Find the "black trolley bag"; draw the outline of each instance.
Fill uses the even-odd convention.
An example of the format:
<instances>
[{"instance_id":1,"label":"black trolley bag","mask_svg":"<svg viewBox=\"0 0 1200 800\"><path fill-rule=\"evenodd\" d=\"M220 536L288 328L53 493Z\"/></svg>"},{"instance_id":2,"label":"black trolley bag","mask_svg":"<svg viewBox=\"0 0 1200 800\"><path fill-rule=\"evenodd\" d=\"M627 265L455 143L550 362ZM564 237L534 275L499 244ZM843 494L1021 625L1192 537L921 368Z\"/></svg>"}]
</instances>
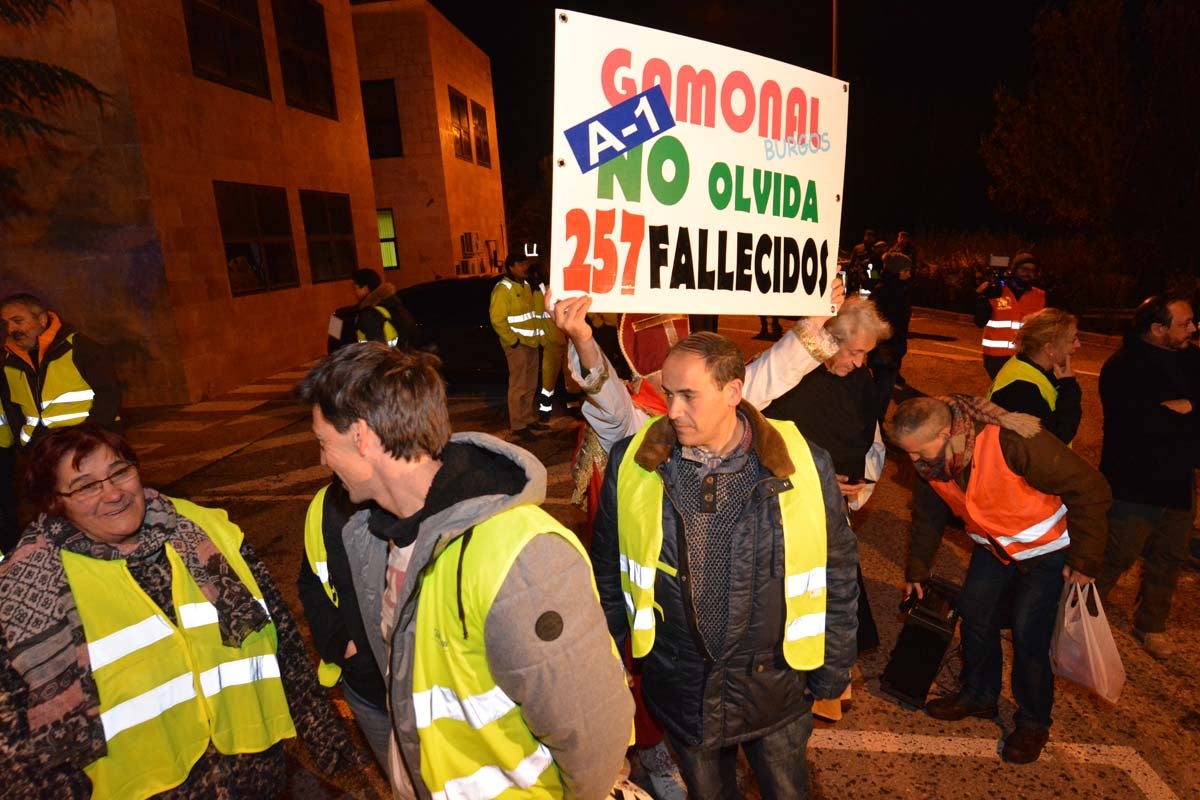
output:
<instances>
[{"instance_id":1,"label":"black trolley bag","mask_svg":"<svg viewBox=\"0 0 1200 800\"><path fill-rule=\"evenodd\" d=\"M928 694L953 639L959 616L955 605L961 586L933 576L923 585L924 597L915 602L915 593L901 606L908 614L880 680L880 687L882 691L915 708L924 708Z\"/></svg>"}]
</instances>

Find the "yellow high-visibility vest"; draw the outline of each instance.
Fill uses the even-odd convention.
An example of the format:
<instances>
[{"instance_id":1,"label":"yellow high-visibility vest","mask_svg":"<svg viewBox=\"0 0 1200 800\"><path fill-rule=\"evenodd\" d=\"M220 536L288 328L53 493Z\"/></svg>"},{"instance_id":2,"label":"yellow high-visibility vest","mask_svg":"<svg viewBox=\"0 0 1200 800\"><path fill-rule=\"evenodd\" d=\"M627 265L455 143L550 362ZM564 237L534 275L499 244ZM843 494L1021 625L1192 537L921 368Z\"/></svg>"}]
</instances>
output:
<instances>
[{"instance_id":1,"label":"yellow high-visibility vest","mask_svg":"<svg viewBox=\"0 0 1200 800\"><path fill-rule=\"evenodd\" d=\"M5 366L5 374L9 387L11 400L22 410L25 420L18 434L22 446L28 444L39 423L48 428L65 427L80 424L86 420L93 404L95 393L79 371L73 359L74 351L73 346L75 334L71 333L65 338L73 345L65 354L47 363L40 393L41 406L40 410L26 371L11 365Z\"/></svg>"},{"instance_id":2,"label":"yellow high-visibility vest","mask_svg":"<svg viewBox=\"0 0 1200 800\"><path fill-rule=\"evenodd\" d=\"M336 588L331 584L323 531L323 504L330 485L326 485L319 490L311 502L306 515L304 537L305 555L310 568L320 581L326 594L336 608L339 604ZM318 679L321 685L327 687L334 687L341 678L342 669L338 664L327 662L322 659L318 667Z\"/></svg>"},{"instance_id":3,"label":"yellow high-visibility vest","mask_svg":"<svg viewBox=\"0 0 1200 800\"><path fill-rule=\"evenodd\" d=\"M85 632L91 668L98 692L107 753L84 768L93 785L93 797L139 800L182 784L211 742L223 754L257 753L296 735L280 676L275 623L271 622L248 636L238 648L222 644L216 609L204 595L173 547L164 547L171 569L175 623L135 583L124 560L100 560L63 550L63 565ZM265 608L262 592L239 551L243 535L223 511L172 498L177 511L197 524L216 544L242 583Z\"/></svg>"},{"instance_id":4,"label":"yellow high-visibility vest","mask_svg":"<svg viewBox=\"0 0 1200 800\"><path fill-rule=\"evenodd\" d=\"M782 436L796 471L787 478L793 487L778 494L784 537L786 606L783 649L788 665L797 670L812 670L824 664L825 638L827 540L824 495L808 444L792 422L767 420ZM644 657L654 645L656 623L654 593L658 569L674 575L675 569L661 561L663 488L660 476L639 466L634 457L655 418L646 423L631 441L618 469L617 496L621 580L632 639L633 657Z\"/></svg>"},{"instance_id":5,"label":"yellow high-visibility vest","mask_svg":"<svg viewBox=\"0 0 1200 800\"><path fill-rule=\"evenodd\" d=\"M452 541L428 567L422 580L417 610L412 685L412 699L420 743L422 776L434 798L467 797L485 800L518 792L521 798L562 798L564 791L551 751L537 739L524 720L519 706L497 685L489 667L484 636L485 621L498 592L521 551L535 535L550 533L563 537L587 562L588 556L574 535L546 512L531 504L508 509L474 527L467 547L464 535ZM620 661L614 643L611 657Z\"/></svg>"}]
</instances>

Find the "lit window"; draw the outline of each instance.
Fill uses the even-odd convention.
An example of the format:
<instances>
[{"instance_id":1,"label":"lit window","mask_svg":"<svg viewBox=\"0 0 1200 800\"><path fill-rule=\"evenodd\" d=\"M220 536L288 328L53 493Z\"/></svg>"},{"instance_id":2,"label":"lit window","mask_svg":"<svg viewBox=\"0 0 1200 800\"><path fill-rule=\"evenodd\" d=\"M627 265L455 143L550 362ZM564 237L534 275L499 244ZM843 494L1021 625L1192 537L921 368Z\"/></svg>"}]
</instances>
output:
<instances>
[{"instance_id":1,"label":"lit window","mask_svg":"<svg viewBox=\"0 0 1200 800\"><path fill-rule=\"evenodd\" d=\"M286 192L284 188L214 181L214 193L231 290L234 296L299 286Z\"/></svg>"},{"instance_id":2,"label":"lit window","mask_svg":"<svg viewBox=\"0 0 1200 800\"><path fill-rule=\"evenodd\" d=\"M377 209L377 223L381 248L382 262L384 269L395 269L399 267L397 254L394 221L392 209Z\"/></svg>"},{"instance_id":3,"label":"lit window","mask_svg":"<svg viewBox=\"0 0 1200 800\"><path fill-rule=\"evenodd\" d=\"M466 161L473 161L471 143L470 121L467 98L452 87L449 88L451 132L454 145L455 156Z\"/></svg>"},{"instance_id":4,"label":"lit window","mask_svg":"<svg viewBox=\"0 0 1200 800\"><path fill-rule=\"evenodd\" d=\"M472 100L471 105L473 130L475 145L475 160L480 166L491 167L490 148L490 143L487 124L487 113L485 108Z\"/></svg>"}]
</instances>

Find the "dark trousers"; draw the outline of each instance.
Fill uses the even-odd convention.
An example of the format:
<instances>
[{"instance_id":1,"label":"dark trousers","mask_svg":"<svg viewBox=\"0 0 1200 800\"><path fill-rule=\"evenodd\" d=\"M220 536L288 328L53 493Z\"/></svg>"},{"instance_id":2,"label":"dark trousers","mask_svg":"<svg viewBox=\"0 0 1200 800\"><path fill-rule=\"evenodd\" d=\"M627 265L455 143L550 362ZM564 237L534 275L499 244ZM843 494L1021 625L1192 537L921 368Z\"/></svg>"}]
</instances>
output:
<instances>
[{"instance_id":1,"label":"dark trousers","mask_svg":"<svg viewBox=\"0 0 1200 800\"><path fill-rule=\"evenodd\" d=\"M1066 548L1026 562L1001 563L986 547L975 546L963 589L958 599L963 653L962 686L970 705L986 706L995 704L1001 692L1003 657L1000 638L1002 602L1011 592L1013 653L1012 686L1018 709L1015 719L1017 726L1050 727L1054 695L1054 677L1051 669L1049 649L1064 581L1062 574L1067 552Z\"/></svg>"},{"instance_id":2,"label":"dark trousers","mask_svg":"<svg viewBox=\"0 0 1200 800\"><path fill-rule=\"evenodd\" d=\"M788 725L762 737L741 744L756 778L763 800L806 800L809 796L806 753L807 743L812 731L813 721L811 710ZM679 767L690 797L700 800L737 800L742 797L737 787L736 772L738 745L708 750L687 747L668 734Z\"/></svg>"},{"instance_id":3,"label":"dark trousers","mask_svg":"<svg viewBox=\"0 0 1200 800\"><path fill-rule=\"evenodd\" d=\"M1106 598L1120 576L1134 564L1140 555L1143 559L1142 578L1133 622L1136 629L1149 633L1158 633L1164 631L1180 569L1189 559L1189 540L1193 526L1195 499L1193 495L1193 509L1185 510L1151 506L1119 500L1114 501L1108 516L1109 529L1104 566L1096 584L1102 598Z\"/></svg>"}]
</instances>

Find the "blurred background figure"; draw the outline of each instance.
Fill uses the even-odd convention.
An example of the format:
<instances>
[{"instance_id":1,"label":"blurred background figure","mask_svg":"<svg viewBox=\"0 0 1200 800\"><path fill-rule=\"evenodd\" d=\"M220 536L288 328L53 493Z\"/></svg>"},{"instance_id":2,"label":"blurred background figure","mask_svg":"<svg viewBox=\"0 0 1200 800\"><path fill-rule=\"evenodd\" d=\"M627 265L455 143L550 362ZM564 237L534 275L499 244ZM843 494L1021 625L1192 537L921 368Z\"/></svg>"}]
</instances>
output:
<instances>
[{"instance_id":1,"label":"blurred background figure","mask_svg":"<svg viewBox=\"0 0 1200 800\"><path fill-rule=\"evenodd\" d=\"M876 417L880 423L884 421L894 386L906 384L901 374L901 366L907 351L907 343L912 312L911 287L913 263L909 256L898 250L894 249L884 254L882 274L876 284L872 298L879 313L888 322L892 333L891 337L881 341L868 357L868 363L873 377L878 404Z\"/></svg>"},{"instance_id":2,"label":"blurred background figure","mask_svg":"<svg viewBox=\"0 0 1200 800\"><path fill-rule=\"evenodd\" d=\"M394 347L410 347L416 344L417 332L416 322L401 301L392 283L384 282L375 270L365 268L356 271L351 278L357 302L354 324L355 340L360 341L379 341Z\"/></svg>"},{"instance_id":3,"label":"blurred background figure","mask_svg":"<svg viewBox=\"0 0 1200 800\"><path fill-rule=\"evenodd\" d=\"M14 797L143 798L165 792L176 798L274 797L288 781L282 742L299 734L320 768L328 774L364 763L320 692L295 624L266 570L224 511L203 507L142 487L136 454L122 437L90 423L52 432L35 444L28 462L28 494L41 515L26 529L23 542L0 566L0 753L6 768L5 794Z\"/></svg>"},{"instance_id":4,"label":"blurred background figure","mask_svg":"<svg viewBox=\"0 0 1200 800\"><path fill-rule=\"evenodd\" d=\"M541 308L536 307L534 289L528 281L532 257L524 255L524 248L517 244L506 258L506 274L495 284L490 299L490 320L506 356L509 375L507 397L510 435L523 442L531 442L536 433L548 430L550 426L538 420L534 407L534 398L540 384L539 363L539 348L542 342L541 314L544 310L544 299Z\"/></svg>"},{"instance_id":5,"label":"blurred background figure","mask_svg":"<svg viewBox=\"0 0 1200 800\"><path fill-rule=\"evenodd\" d=\"M1015 335L1025 317L1045 307L1045 292L1036 286L1039 271L1031 253L1023 252L1012 256L1007 273L998 271L976 288L975 325L984 329L982 340L983 363L989 377L994 380L1000 369L1016 350Z\"/></svg>"}]
</instances>

